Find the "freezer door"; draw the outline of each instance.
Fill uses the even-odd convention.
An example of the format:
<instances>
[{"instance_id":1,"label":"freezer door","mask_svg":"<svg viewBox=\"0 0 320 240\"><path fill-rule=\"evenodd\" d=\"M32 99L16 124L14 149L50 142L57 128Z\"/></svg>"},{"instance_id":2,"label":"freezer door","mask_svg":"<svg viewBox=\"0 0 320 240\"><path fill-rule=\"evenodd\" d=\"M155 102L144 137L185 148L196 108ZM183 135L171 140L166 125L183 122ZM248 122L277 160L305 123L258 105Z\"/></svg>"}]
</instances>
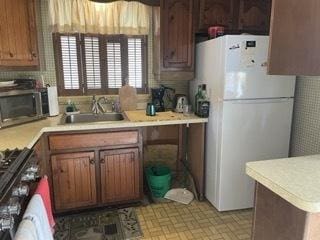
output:
<instances>
[{"instance_id":1,"label":"freezer door","mask_svg":"<svg viewBox=\"0 0 320 240\"><path fill-rule=\"evenodd\" d=\"M238 99L272 98L287 97L294 97L295 81L295 76L289 76L267 75L267 62L269 38L268 36L261 36L247 35L245 36L226 36L225 53L225 72L224 95L223 99L227 100Z\"/></svg>"},{"instance_id":2,"label":"freezer door","mask_svg":"<svg viewBox=\"0 0 320 240\"><path fill-rule=\"evenodd\" d=\"M227 210L250 208L253 207L254 191L254 181L245 174L245 166L246 162L252 161L273 159L286 157L288 156L293 106L293 98L288 99L277 99L249 101L224 101L223 106L221 146L221 152L219 164L219 188L218 192L219 198L218 209L222 211Z\"/></svg>"}]
</instances>

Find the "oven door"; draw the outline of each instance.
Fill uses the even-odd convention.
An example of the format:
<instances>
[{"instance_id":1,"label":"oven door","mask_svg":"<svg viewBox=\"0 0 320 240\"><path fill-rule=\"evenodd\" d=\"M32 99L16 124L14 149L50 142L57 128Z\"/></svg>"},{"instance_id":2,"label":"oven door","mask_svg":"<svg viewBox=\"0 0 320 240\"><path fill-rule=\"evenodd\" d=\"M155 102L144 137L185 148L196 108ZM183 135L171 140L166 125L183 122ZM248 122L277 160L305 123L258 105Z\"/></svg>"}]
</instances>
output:
<instances>
[{"instance_id":1,"label":"oven door","mask_svg":"<svg viewBox=\"0 0 320 240\"><path fill-rule=\"evenodd\" d=\"M33 90L24 90L22 91L14 91L2 93L0 95L0 117L1 121L0 123L1 127L3 127L26 122L36 120L42 117L41 100L40 93Z\"/></svg>"}]
</instances>

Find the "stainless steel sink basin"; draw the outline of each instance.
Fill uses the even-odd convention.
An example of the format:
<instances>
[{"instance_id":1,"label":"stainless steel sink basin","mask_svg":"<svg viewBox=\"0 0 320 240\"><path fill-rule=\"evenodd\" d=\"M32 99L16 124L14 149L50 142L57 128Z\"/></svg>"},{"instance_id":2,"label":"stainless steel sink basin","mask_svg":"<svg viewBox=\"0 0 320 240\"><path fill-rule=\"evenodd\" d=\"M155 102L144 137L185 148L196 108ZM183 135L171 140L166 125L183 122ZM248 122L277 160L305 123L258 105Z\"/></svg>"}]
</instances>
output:
<instances>
[{"instance_id":1,"label":"stainless steel sink basin","mask_svg":"<svg viewBox=\"0 0 320 240\"><path fill-rule=\"evenodd\" d=\"M121 113L113 113L97 114L85 113L81 113L83 114L78 114L68 115L64 116L61 120L61 124L65 124L84 123L96 122L113 121L120 121L125 119Z\"/></svg>"}]
</instances>

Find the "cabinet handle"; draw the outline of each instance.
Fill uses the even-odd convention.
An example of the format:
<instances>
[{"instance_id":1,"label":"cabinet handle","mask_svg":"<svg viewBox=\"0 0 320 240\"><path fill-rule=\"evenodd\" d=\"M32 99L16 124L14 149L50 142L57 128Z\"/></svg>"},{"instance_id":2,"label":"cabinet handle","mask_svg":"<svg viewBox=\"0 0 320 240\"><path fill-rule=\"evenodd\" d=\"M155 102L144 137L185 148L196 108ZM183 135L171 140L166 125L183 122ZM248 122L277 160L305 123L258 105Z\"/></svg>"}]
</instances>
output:
<instances>
[{"instance_id":1,"label":"cabinet handle","mask_svg":"<svg viewBox=\"0 0 320 240\"><path fill-rule=\"evenodd\" d=\"M95 163L94 159L90 159L89 163L90 161L90 164L95 164Z\"/></svg>"},{"instance_id":2,"label":"cabinet handle","mask_svg":"<svg viewBox=\"0 0 320 240\"><path fill-rule=\"evenodd\" d=\"M100 161L101 164L104 164L105 163L105 159L102 158Z\"/></svg>"}]
</instances>

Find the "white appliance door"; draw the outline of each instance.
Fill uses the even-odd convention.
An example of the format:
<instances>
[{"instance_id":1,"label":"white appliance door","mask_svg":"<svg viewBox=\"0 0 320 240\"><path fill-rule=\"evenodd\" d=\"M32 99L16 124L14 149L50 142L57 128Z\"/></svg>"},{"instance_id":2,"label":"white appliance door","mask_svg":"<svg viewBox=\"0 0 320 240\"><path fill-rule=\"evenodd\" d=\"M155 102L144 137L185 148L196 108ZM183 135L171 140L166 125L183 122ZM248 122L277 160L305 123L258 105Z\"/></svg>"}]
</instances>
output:
<instances>
[{"instance_id":1,"label":"white appliance door","mask_svg":"<svg viewBox=\"0 0 320 240\"><path fill-rule=\"evenodd\" d=\"M268 51L269 37L263 36L245 35L247 36L226 36L225 53L225 73L224 96L224 100L239 99L273 98L288 97L294 97L295 81L295 76L289 76L267 75L267 63Z\"/></svg>"},{"instance_id":2,"label":"white appliance door","mask_svg":"<svg viewBox=\"0 0 320 240\"><path fill-rule=\"evenodd\" d=\"M221 154L218 169L220 169L219 174L219 188L218 192L219 198L218 210L224 211L228 210L249 208L253 207L254 191L254 181L245 174L245 166L246 162L252 161L282 158L288 156L292 116L293 106L293 98L285 99L252 100L224 101L223 106L221 147Z\"/></svg>"}]
</instances>

